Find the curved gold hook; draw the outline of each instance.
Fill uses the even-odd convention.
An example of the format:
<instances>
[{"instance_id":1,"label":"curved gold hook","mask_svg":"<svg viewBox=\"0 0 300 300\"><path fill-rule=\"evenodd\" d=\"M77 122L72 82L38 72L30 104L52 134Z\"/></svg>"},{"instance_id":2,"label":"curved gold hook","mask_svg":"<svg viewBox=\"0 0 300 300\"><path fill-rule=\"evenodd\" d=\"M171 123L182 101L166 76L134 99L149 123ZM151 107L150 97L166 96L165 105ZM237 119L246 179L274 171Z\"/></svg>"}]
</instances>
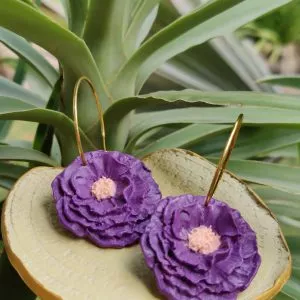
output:
<instances>
[{"instance_id":1,"label":"curved gold hook","mask_svg":"<svg viewBox=\"0 0 300 300\"><path fill-rule=\"evenodd\" d=\"M243 114L240 114L234 126L226 145L222 155L220 159L215 173L211 184L207 195L205 201L204 205L207 206L209 203L215 191L222 176L227 163L234 147L241 127L243 120Z\"/></svg>"},{"instance_id":2,"label":"curved gold hook","mask_svg":"<svg viewBox=\"0 0 300 300\"><path fill-rule=\"evenodd\" d=\"M98 112L101 129L102 140L103 144L103 148L106 152L105 133L105 128L103 116L103 112L98 95L94 86L90 79L85 76L83 76L78 79L74 88L73 101L73 110L74 126L76 138L77 146L82 162L86 166L87 162L85 158L81 141L80 134L78 119L78 108L77 104L78 96L78 92L80 85L83 81L86 81L89 85L91 87L96 104Z\"/></svg>"}]
</instances>

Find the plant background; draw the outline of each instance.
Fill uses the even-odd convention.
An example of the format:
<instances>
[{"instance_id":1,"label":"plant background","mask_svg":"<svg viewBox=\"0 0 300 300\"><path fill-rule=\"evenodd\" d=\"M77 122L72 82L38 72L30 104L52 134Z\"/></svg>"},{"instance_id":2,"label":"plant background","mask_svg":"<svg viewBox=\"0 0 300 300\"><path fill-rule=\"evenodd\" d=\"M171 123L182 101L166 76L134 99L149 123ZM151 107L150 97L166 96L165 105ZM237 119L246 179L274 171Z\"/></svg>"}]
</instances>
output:
<instances>
[{"instance_id":1,"label":"plant background","mask_svg":"<svg viewBox=\"0 0 300 300\"><path fill-rule=\"evenodd\" d=\"M205 10L204 1L144 1L134 0L131 9L132 25L131 30L122 42L129 56L139 49L139 44L144 38L148 41L166 27L174 29L174 35L170 34L161 35L168 42L153 42L151 46L173 52L167 46L177 39L179 44L185 41L180 39L186 29L180 23L175 30L173 22L184 15L190 28L203 28L203 41L189 44L188 49L167 56L167 61L154 71L143 86L139 96L130 89L141 85L137 79L131 87L129 76L135 65L120 79L111 84L115 99L126 98L116 102L105 112L108 126L108 142L111 148L122 150L140 157L158 149L168 147L181 147L197 152L213 161L220 155L230 127L239 111L244 110L246 121L229 165L229 169L251 184L277 215L293 254L293 276L276 299L300 299L300 170L299 166L300 142L298 91L300 80L297 75L281 76L272 76L270 69L277 73L297 72L298 56L285 55L288 47L296 47L299 40L299 1L265 1L249 21L285 3L291 3L242 27L246 23L241 20L247 13L242 9L232 28L239 28L237 34L232 34L231 27L223 23L220 16L223 12L231 13L238 4L250 7L255 1L214 0L215 10L207 10L209 18L216 14L216 27L226 29L217 31L216 38L210 40L212 28L208 29L199 21L206 15L194 13L199 7ZM36 116L21 117L15 112L42 107L61 112L71 117L68 108L75 78L73 69L85 68L85 72L90 72L86 65L92 65L92 60L82 59L86 66L80 65L80 52L74 45L83 51L83 45L65 32L60 34L58 47L66 47L65 52L54 47L57 27L49 22L50 19L80 36L86 10L85 1L52 0L36 1L3 0L0 4L0 25L10 30L0 28L0 40L3 44L0 49L0 119L17 119L2 123L0 139L0 201L4 200L13 183L23 172L36 165L48 165L67 164L76 154L72 134L70 119L64 119L61 127L57 128L58 118L43 125L44 119L51 118L40 110ZM117 34L122 26L117 21L121 13L118 0L105 12L109 17L98 24L102 7L99 1L91 1L94 12L90 12L90 36L84 37L100 70L105 70L105 80L114 72L114 63L108 58L119 59ZM34 295L29 291L14 271L3 252L0 262L0 290L5 299L35 299ZM90 94L83 88L81 103L81 123L90 140L100 148L98 132L88 132L86 122L94 109L92 101L87 100ZM26 11L29 15L19 16L22 11L21 1L38 12ZM109 106L100 84L97 88L104 106ZM48 49L59 58L61 69L56 59L48 52L34 44L32 40ZM26 18L32 22L34 28L20 28ZM58 78L60 71L64 69L65 87ZM37 53L41 53L48 63L36 58ZM28 42L13 35L12 31L21 34ZM50 33L48 40L43 38L46 32ZM36 30L41 23L46 29ZM35 122L19 121L25 118ZM119 115L122 122L115 122ZM142 62L147 59L141 55ZM22 90L15 84L22 85ZM48 17L39 19L40 15ZM21 23L16 22L20 17Z\"/></svg>"}]
</instances>

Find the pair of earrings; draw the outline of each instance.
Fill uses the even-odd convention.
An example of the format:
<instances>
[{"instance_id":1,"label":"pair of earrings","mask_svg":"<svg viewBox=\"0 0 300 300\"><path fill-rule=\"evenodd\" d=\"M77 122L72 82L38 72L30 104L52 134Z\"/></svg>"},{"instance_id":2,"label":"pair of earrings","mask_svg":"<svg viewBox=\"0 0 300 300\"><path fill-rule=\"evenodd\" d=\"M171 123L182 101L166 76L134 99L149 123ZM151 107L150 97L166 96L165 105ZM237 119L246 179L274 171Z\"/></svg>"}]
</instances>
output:
<instances>
[{"instance_id":1,"label":"pair of earrings","mask_svg":"<svg viewBox=\"0 0 300 300\"><path fill-rule=\"evenodd\" d=\"M130 155L114 151L106 151L103 115L98 97L92 84L88 78L82 76L75 86L73 102L74 123L78 148L80 155L53 180L52 187L58 217L61 224L75 235L90 240L99 247L122 248L133 244L139 241L148 267L153 270L160 290L169 299L236 299L238 293L246 289L258 270L260 263L255 233L236 209L231 208L225 203L212 198L234 145L242 123L243 115L239 116L220 161L207 196L184 195L162 198L159 187L154 180L149 169L139 160ZM81 144L77 114L77 96L79 87L82 81L87 81L94 93L99 115L104 150L84 153Z\"/></svg>"}]
</instances>

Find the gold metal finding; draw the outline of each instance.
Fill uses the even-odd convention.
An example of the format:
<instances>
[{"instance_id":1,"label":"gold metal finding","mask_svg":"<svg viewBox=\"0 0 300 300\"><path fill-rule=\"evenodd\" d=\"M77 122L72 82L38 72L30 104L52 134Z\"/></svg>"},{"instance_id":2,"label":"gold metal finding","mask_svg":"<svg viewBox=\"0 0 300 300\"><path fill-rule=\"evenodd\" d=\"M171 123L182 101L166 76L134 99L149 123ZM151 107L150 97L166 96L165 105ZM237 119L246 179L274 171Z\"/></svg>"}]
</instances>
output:
<instances>
[{"instance_id":1,"label":"gold metal finding","mask_svg":"<svg viewBox=\"0 0 300 300\"><path fill-rule=\"evenodd\" d=\"M234 126L226 145L222 155L220 159L215 173L211 184L207 195L205 201L204 205L207 206L209 203L214 193L223 174L225 168L235 144L243 121L243 114L240 114Z\"/></svg>"},{"instance_id":2,"label":"gold metal finding","mask_svg":"<svg viewBox=\"0 0 300 300\"><path fill-rule=\"evenodd\" d=\"M83 81L86 81L89 85L91 87L96 104L101 128L101 134L102 138L103 148L106 152L105 133L105 128L103 116L103 112L98 95L94 86L90 79L84 76L83 76L78 79L74 88L73 101L73 111L74 125L76 140L78 150L83 164L86 165L87 163L86 159L84 155L80 134L78 119L78 104L77 106L78 98L78 92L80 85Z\"/></svg>"}]
</instances>

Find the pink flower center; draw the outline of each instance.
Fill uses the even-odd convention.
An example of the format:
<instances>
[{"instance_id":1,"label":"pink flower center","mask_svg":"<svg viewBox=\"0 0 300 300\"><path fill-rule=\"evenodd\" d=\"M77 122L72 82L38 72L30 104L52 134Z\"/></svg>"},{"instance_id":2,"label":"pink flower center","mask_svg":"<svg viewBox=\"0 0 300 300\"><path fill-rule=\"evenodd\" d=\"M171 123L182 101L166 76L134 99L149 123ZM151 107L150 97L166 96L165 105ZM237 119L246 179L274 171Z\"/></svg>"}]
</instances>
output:
<instances>
[{"instance_id":1,"label":"pink flower center","mask_svg":"<svg viewBox=\"0 0 300 300\"><path fill-rule=\"evenodd\" d=\"M94 182L91 188L91 191L93 195L98 199L96 200L101 200L106 198L115 196L116 192L116 186L115 182L111 179L106 177L102 177L95 182Z\"/></svg>"},{"instance_id":2,"label":"pink flower center","mask_svg":"<svg viewBox=\"0 0 300 300\"><path fill-rule=\"evenodd\" d=\"M220 236L214 232L211 228L212 227L201 226L200 227L194 228L188 235L188 247L192 250L199 253L204 254L209 254L217 250L221 244L220 240Z\"/></svg>"}]
</instances>

